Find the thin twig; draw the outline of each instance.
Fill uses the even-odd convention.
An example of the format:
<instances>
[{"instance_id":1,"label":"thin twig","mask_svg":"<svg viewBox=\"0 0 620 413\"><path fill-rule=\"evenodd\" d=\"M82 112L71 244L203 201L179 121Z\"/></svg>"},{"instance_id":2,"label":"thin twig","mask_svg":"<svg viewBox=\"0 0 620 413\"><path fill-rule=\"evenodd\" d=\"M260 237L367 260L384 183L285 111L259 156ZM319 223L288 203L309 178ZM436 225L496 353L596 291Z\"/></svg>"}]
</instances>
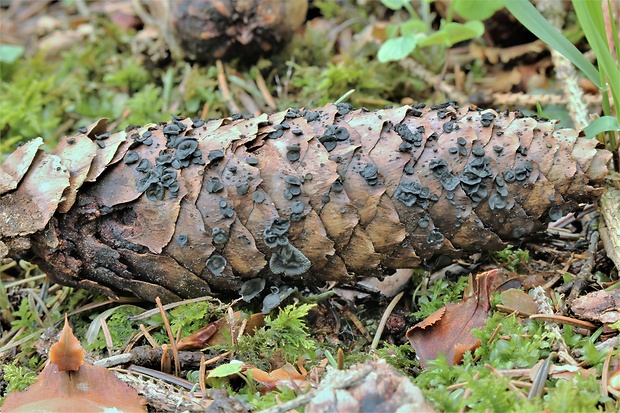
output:
<instances>
[{"instance_id":1,"label":"thin twig","mask_svg":"<svg viewBox=\"0 0 620 413\"><path fill-rule=\"evenodd\" d=\"M590 242L586 258L579 272L575 277L570 287L571 289L569 296L566 299L564 305L564 312L566 313L573 301L576 299L587 284L592 274L594 267L599 238L599 230L590 231Z\"/></svg>"},{"instance_id":2,"label":"thin twig","mask_svg":"<svg viewBox=\"0 0 620 413\"><path fill-rule=\"evenodd\" d=\"M595 330L595 329L599 328L592 323L586 321L573 318L565 316L553 314L532 314L529 318L534 320L538 320L554 322L559 322L563 324L571 324L577 326Z\"/></svg>"},{"instance_id":3,"label":"thin twig","mask_svg":"<svg viewBox=\"0 0 620 413\"><path fill-rule=\"evenodd\" d=\"M175 374L178 375L180 370L180 364L176 342L174 337L165 311L162 305L160 298L156 296L156 303L162 316L164 322L165 328L169 338L172 348L173 355L175 364Z\"/></svg>"},{"instance_id":4,"label":"thin twig","mask_svg":"<svg viewBox=\"0 0 620 413\"><path fill-rule=\"evenodd\" d=\"M608 381L609 369L613 352L608 350L602 369L601 382L601 393L602 397L608 397L609 393Z\"/></svg>"}]
</instances>

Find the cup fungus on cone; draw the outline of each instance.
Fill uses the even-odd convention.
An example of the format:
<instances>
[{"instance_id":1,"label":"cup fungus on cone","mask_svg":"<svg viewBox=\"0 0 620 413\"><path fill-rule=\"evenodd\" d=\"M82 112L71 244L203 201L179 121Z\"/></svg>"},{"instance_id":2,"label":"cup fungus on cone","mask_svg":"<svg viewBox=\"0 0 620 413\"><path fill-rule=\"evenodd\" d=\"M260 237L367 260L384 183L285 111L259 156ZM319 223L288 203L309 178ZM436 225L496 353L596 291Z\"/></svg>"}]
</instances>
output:
<instances>
[{"instance_id":1,"label":"cup fungus on cone","mask_svg":"<svg viewBox=\"0 0 620 413\"><path fill-rule=\"evenodd\" d=\"M271 271L275 274L282 274L285 276L291 276L300 275L306 272L310 269L311 263L309 259L299 250L289 243L280 247L277 252L272 255L269 264Z\"/></svg>"}]
</instances>

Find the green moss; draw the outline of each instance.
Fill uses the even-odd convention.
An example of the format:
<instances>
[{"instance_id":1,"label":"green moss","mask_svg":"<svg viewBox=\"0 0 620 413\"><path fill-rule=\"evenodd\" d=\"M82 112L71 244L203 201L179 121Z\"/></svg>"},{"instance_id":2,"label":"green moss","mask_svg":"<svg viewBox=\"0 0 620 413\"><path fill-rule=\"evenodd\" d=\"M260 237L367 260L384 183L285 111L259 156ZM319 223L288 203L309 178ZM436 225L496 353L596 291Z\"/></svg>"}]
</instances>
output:
<instances>
[{"instance_id":1,"label":"green moss","mask_svg":"<svg viewBox=\"0 0 620 413\"><path fill-rule=\"evenodd\" d=\"M503 250L498 252L494 252L492 255L496 261L504 266L507 270L517 272L523 272L527 264L530 260L529 251L521 249L513 250L514 246L510 245Z\"/></svg>"},{"instance_id":2,"label":"green moss","mask_svg":"<svg viewBox=\"0 0 620 413\"><path fill-rule=\"evenodd\" d=\"M4 399L8 394L14 391L23 391L33 383L36 381L36 374L23 366L17 366L15 361L11 364L6 364L2 365L3 381L5 381L7 385L3 397L0 397L0 407Z\"/></svg>"},{"instance_id":3,"label":"green moss","mask_svg":"<svg viewBox=\"0 0 620 413\"><path fill-rule=\"evenodd\" d=\"M548 357L551 351L551 343L543 324L534 322L523 325L515 316L507 317L497 312L487 320L486 327L473 333L481 342L481 346L475 350L475 356L499 369L526 368L533 366L540 360ZM492 336L496 337L490 342Z\"/></svg>"},{"instance_id":4,"label":"green moss","mask_svg":"<svg viewBox=\"0 0 620 413\"><path fill-rule=\"evenodd\" d=\"M133 336L139 329L140 321L129 321L127 318L143 312L141 308L129 305L124 305L108 310L96 317L104 317L112 340L113 346L119 348L124 347ZM90 350L99 350L107 347L103 331L99 330L96 337L85 347Z\"/></svg>"},{"instance_id":5,"label":"green moss","mask_svg":"<svg viewBox=\"0 0 620 413\"><path fill-rule=\"evenodd\" d=\"M416 294L417 298L416 304L419 310L412 313L412 316L419 320L424 319L448 303L458 302L462 299L463 293L469 281L468 277L460 277L455 283L443 279L436 282L426 290L421 291Z\"/></svg>"},{"instance_id":6,"label":"green moss","mask_svg":"<svg viewBox=\"0 0 620 413\"><path fill-rule=\"evenodd\" d=\"M445 411L457 411L463 409L475 412L493 411L510 412L536 412L545 410L554 412L597 411L597 407L610 400L601 396L600 384L594 375L586 378L578 374L569 379L548 379L546 385L548 392L541 399L523 399L528 393L523 389L520 397L509 385L510 377L494 375L486 365L499 369L530 368L543 359L549 357L553 343L553 336L547 332L544 324L533 323L523 324L514 316L506 318L500 314L496 314L489 318L485 328L474 333L481 341L481 346L472 354L466 353L462 365L450 366L443 356L429 363L430 367L426 369L414 380L423 390L427 398L438 408ZM590 341L586 338L571 333L565 336L573 343L581 343ZM602 363L600 355L596 361Z\"/></svg>"},{"instance_id":7,"label":"green moss","mask_svg":"<svg viewBox=\"0 0 620 413\"><path fill-rule=\"evenodd\" d=\"M294 304L279 309L279 315L274 318L270 315L265 318L265 326L260 329L252 336L243 336L238 344L237 353L241 359L260 368L269 368L268 360L272 359L276 352L290 363L295 363L300 356L306 356L314 360L315 356L316 342L310 336L305 320L309 311L315 304Z\"/></svg>"}]
</instances>

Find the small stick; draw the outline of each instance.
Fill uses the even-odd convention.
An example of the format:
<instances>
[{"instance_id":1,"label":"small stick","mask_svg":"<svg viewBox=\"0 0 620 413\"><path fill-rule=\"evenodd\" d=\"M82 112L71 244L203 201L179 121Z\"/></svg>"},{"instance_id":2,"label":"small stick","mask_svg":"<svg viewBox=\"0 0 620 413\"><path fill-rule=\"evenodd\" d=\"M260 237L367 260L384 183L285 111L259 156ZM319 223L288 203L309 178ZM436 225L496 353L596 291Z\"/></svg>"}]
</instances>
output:
<instances>
[{"instance_id":1,"label":"small stick","mask_svg":"<svg viewBox=\"0 0 620 413\"><path fill-rule=\"evenodd\" d=\"M570 324L581 327L592 329L597 329L597 326L592 323L582 320L577 319L570 317L553 314L534 314L529 317L531 319L536 319L546 321L555 322L559 322L565 324Z\"/></svg>"},{"instance_id":2,"label":"small stick","mask_svg":"<svg viewBox=\"0 0 620 413\"><path fill-rule=\"evenodd\" d=\"M180 364L176 342L174 337L166 314L159 297L156 297L156 304L159 309L163 319L166 331L168 335L172 348L173 355L175 364L175 374L178 375L180 370Z\"/></svg>"},{"instance_id":3,"label":"small stick","mask_svg":"<svg viewBox=\"0 0 620 413\"><path fill-rule=\"evenodd\" d=\"M205 381L206 371L206 359L204 355L201 358L201 360L199 370L199 384L200 388L203 393L206 393L206 385Z\"/></svg>"},{"instance_id":4,"label":"small stick","mask_svg":"<svg viewBox=\"0 0 620 413\"><path fill-rule=\"evenodd\" d=\"M104 317L101 317L101 329L104 335L106 346L109 356L113 355L112 354L112 349L114 345L107 323Z\"/></svg>"}]
</instances>

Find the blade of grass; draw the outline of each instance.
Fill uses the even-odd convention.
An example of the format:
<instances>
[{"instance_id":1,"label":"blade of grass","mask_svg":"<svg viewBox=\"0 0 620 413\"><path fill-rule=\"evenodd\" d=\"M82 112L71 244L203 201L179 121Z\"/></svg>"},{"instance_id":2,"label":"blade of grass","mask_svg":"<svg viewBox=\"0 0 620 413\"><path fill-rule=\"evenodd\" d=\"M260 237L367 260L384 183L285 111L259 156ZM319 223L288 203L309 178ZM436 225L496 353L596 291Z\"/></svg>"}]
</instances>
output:
<instances>
[{"instance_id":1,"label":"blade of grass","mask_svg":"<svg viewBox=\"0 0 620 413\"><path fill-rule=\"evenodd\" d=\"M601 133L609 131L620 131L620 123L616 117L610 116L604 116L597 119L592 122L586 127L583 130L586 135L586 138L592 138Z\"/></svg>"},{"instance_id":2,"label":"blade of grass","mask_svg":"<svg viewBox=\"0 0 620 413\"><path fill-rule=\"evenodd\" d=\"M593 83L600 89L604 88L597 70L582 54L579 50L545 19L535 7L527 0L504 0L505 7L530 31L550 46L566 57L587 76L589 80Z\"/></svg>"},{"instance_id":3,"label":"blade of grass","mask_svg":"<svg viewBox=\"0 0 620 413\"><path fill-rule=\"evenodd\" d=\"M620 71L617 63L611 54L606 38L605 27L605 23L600 2L594 1L577 1L573 0L573 5L578 18L587 40L596 56L600 69L606 76L613 100L616 104L616 116L620 117L620 106L616 103L620 103Z\"/></svg>"}]
</instances>

